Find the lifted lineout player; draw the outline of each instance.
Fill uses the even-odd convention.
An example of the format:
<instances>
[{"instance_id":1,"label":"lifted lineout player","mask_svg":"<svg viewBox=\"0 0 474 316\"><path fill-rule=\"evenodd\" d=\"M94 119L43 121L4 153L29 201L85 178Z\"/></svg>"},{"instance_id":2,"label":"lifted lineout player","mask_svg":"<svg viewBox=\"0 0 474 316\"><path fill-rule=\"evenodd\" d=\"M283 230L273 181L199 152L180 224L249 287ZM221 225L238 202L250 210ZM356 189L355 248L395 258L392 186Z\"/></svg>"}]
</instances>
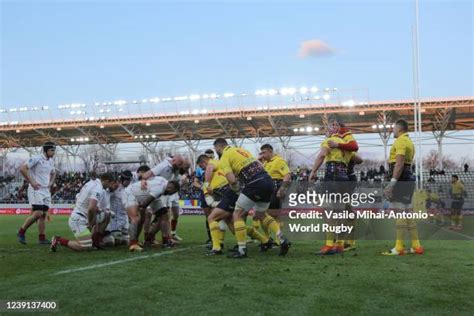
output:
<instances>
[{"instance_id":1,"label":"lifted lineout player","mask_svg":"<svg viewBox=\"0 0 474 316\"><path fill-rule=\"evenodd\" d=\"M28 228L38 220L39 238L39 244L51 244L45 237L45 221L51 202L51 196L50 189L54 181L55 176L54 165L55 144L51 142L46 142L43 146L43 154L31 158L20 168L20 172L25 179L29 184L27 194L28 192L28 199L31 206L31 215L27 217L24 223L18 231L18 239L21 244L26 244L25 234Z\"/></svg>"}]
</instances>

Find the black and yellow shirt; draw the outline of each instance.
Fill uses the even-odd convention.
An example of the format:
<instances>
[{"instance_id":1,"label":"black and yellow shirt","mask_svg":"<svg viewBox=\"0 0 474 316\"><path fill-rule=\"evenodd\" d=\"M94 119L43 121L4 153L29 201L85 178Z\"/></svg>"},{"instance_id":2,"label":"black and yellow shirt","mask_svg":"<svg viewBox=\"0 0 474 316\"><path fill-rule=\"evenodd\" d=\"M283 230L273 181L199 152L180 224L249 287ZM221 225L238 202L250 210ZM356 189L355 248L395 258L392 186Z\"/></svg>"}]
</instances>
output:
<instances>
[{"instance_id":1,"label":"black and yellow shirt","mask_svg":"<svg viewBox=\"0 0 474 316\"><path fill-rule=\"evenodd\" d=\"M255 162L257 162L256 158L249 152L243 148L227 146L224 149L222 156L220 160L221 167L225 174L232 172L237 176L240 174L241 170Z\"/></svg>"},{"instance_id":2,"label":"black and yellow shirt","mask_svg":"<svg viewBox=\"0 0 474 316\"><path fill-rule=\"evenodd\" d=\"M223 170L222 169L220 165L220 161L212 159L210 159L208 163L214 166L214 168L211 181L209 185L209 187L213 190L223 187L228 184L228 181Z\"/></svg>"},{"instance_id":3,"label":"black and yellow shirt","mask_svg":"<svg viewBox=\"0 0 474 316\"><path fill-rule=\"evenodd\" d=\"M337 143L344 143L344 140L336 134L334 134L324 140L321 144L321 148L328 148L329 152L326 156L324 161L325 163L332 162L336 162L345 164L347 166L349 161L351 157L350 152L346 152L338 148L330 148L328 144L329 140L335 141Z\"/></svg>"},{"instance_id":4,"label":"black and yellow shirt","mask_svg":"<svg viewBox=\"0 0 474 316\"><path fill-rule=\"evenodd\" d=\"M402 155L406 158L404 164L408 165L412 164L415 153L415 149L414 145L412 141L409 137L408 133L403 133L397 138L391 147L390 152L389 159L389 163L391 164L396 162L396 155Z\"/></svg>"},{"instance_id":5,"label":"black and yellow shirt","mask_svg":"<svg viewBox=\"0 0 474 316\"><path fill-rule=\"evenodd\" d=\"M264 163L264 168L273 180L283 180L285 176L289 174L290 170L287 163L282 157L278 155L274 155L272 159Z\"/></svg>"}]
</instances>

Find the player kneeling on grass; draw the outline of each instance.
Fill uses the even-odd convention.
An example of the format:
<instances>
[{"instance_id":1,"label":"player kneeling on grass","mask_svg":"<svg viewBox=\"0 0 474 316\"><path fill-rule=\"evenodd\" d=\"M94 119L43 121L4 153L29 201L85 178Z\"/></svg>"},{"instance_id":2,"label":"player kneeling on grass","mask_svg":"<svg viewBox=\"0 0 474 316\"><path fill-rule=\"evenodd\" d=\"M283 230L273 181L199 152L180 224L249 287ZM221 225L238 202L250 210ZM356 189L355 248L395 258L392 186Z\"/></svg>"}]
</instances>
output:
<instances>
[{"instance_id":1,"label":"player kneeling on grass","mask_svg":"<svg viewBox=\"0 0 474 316\"><path fill-rule=\"evenodd\" d=\"M106 195L106 190L115 180L114 174L110 173L104 173L97 179L91 180L85 184L77 196L76 205L69 219L68 223L71 230L76 238L76 240L69 240L56 235L52 240L50 248L52 252L56 252L59 246L65 246L75 251L82 251L89 250L100 243L100 236L105 230L110 218L110 214L105 210L100 208L105 203Z\"/></svg>"},{"instance_id":2,"label":"player kneeling on grass","mask_svg":"<svg viewBox=\"0 0 474 316\"><path fill-rule=\"evenodd\" d=\"M128 214L130 221L129 227L130 241L129 251L140 251L144 250L138 245L138 240L143 224L146 208L156 199L163 195L171 195L179 191L179 183L176 181L167 181L164 177L155 176L147 181L147 185L144 190L140 182L135 183L127 187L124 194L123 199L124 206Z\"/></svg>"}]
</instances>

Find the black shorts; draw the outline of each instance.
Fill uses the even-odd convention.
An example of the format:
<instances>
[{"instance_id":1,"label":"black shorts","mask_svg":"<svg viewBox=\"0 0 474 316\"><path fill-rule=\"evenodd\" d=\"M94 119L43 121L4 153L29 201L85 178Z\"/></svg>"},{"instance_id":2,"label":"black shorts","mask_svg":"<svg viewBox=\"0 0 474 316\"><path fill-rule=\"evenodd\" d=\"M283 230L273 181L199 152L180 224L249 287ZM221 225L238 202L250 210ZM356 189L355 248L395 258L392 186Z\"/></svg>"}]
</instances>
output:
<instances>
[{"instance_id":1,"label":"black shorts","mask_svg":"<svg viewBox=\"0 0 474 316\"><path fill-rule=\"evenodd\" d=\"M392 202L399 202L405 204L410 204L412 200L412 198L415 188L415 181L398 181L395 185L392 192L392 196L390 200Z\"/></svg>"},{"instance_id":2,"label":"black shorts","mask_svg":"<svg viewBox=\"0 0 474 316\"><path fill-rule=\"evenodd\" d=\"M281 209L282 205L282 203L281 199L277 197L277 194L278 190L276 191L274 191L272 195L270 200L270 204L269 209Z\"/></svg>"},{"instance_id":3,"label":"black shorts","mask_svg":"<svg viewBox=\"0 0 474 316\"><path fill-rule=\"evenodd\" d=\"M228 188L227 188L217 206L217 208L221 209L228 212L232 213L234 210L238 196L232 189Z\"/></svg>"},{"instance_id":4,"label":"black shorts","mask_svg":"<svg viewBox=\"0 0 474 316\"><path fill-rule=\"evenodd\" d=\"M462 201L457 200L459 201L454 200L456 201L452 201L451 206L452 209L457 210L461 210L463 207L464 202Z\"/></svg>"},{"instance_id":5,"label":"black shorts","mask_svg":"<svg viewBox=\"0 0 474 316\"><path fill-rule=\"evenodd\" d=\"M249 182L245 184L244 188L242 189L242 193L246 196L251 200L255 202L270 202L273 192L273 181L269 175L265 172L266 173L261 173L254 176Z\"/></svg>"}]
</instances>

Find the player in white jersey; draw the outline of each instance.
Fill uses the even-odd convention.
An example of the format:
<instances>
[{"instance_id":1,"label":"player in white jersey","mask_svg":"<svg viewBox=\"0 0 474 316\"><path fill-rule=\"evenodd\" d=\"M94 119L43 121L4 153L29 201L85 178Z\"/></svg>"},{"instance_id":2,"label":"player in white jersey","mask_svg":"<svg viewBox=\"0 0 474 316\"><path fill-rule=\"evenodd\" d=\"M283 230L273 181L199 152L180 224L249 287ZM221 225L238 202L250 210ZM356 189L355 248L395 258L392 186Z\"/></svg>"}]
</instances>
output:
<instances>
[{"instance_id":1,"label":"player in white jersey","mask_svg":"<svg viewBox=\"0 0 474 316\"><path fill-rule=\"evenodd\" d=\"M115 175L112 173L103 173L98 179L87 182L82 188L76 198L76 204L68 222L70 228L77 240L68 240L59 236L54 236L50 247L51 251L55 252L59 245L64 246L76 251L90 250L95 246L97 247L101 241L101 236L110 219L107 210L110 204L107 200L107 194L106 189L110 187L115 180Z\"/></svg>"},{"instance_id":2,"label":"player in white jersey","mask_svg":"<svg viewBox=\"0 0 474 316\"><path fill-rule=\"evenodd\" d=\"M129 227L130 241L130 251L142 251L142 248L138 244L138 239L143 225L146 208L155 200L159 198L163 195L171 195L179 191L179 183L176 181L169 181L162 177L156 176L147 181L145 189L140 182L138 182L128 186L124 191L123 200L124 206L128 214L130 221ZM138 171L139 175L149 170L149 166L141 166Z\"/></svg>"},{"instance_id":3,"label":"player in white jersey","mask_svg":"<svg viewBox=\"0 0 474 316\"><path fill-rule=\"evenodd\" d=\"M50 189L54 181L55 175L54 162L53 158L55 153L55 144L51 142L46 142L43 147L43 154L31 158L20 168L20 172L25 179L29 184L27 194L28 192L28 199L31 206L31 214L26 219L24 223L18 231L18 239L21 244L26 244L25 234L28 228L38 220L39 238L39 244L50 244L45 235L45 222L48 211L51 204L51 196Z\"/></svg>"},{"instance_id":4,"label":"player in white jersey","mask_svg":"<svg viewBox=\"0 0 474 316\"><path fill-rule=\"evenodd\" d=\"M180 180L180 176L186 174L190 166L189 160L184 158L182 155L177 154L171 157L166 158L153 168L142 175L142 186L146 188L146 181L154 176L161 176L169 181L174 180ZM172 215L171 224L171 237L175 240L179 241L183 239L177 235L177 227L179 215L179 192L171 196L161 198L157 205L157 209L167 208L171 208ZM147 214L146 223L145 227L149 230L149 224L151 220L152 214Z\"/></svg>"},{"instance_id":5,"label":"player in white jersey","mask_svg":"<svg viewBox=\"0 0 474 316\"><path fill-rule=\"evenodd\" d=\"M110 200L111 209L113 216L109 224L105 230L111 233L103 238L107 245L123 245L121 244L128 245L130 240L129 233L129 219L123 203L123 197L125 188L133 181L133 175L131 171L125 170L120 175L118 180L111 186L110 191L111 191Z\"/></svg>"}]
</instances>

